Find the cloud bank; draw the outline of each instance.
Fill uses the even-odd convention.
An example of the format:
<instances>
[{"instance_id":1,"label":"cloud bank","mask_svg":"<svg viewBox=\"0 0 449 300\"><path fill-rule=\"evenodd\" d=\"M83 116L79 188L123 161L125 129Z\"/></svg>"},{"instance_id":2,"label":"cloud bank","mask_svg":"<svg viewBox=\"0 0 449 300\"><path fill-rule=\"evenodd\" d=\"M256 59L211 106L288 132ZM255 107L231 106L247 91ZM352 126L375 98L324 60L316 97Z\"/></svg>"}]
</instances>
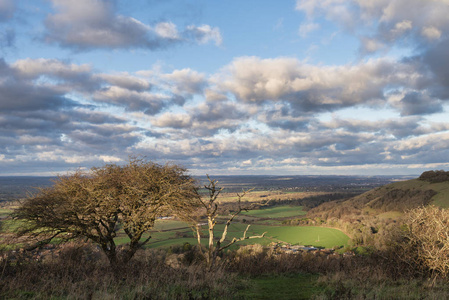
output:
<instances>
[{"instance_id":1,"label":"cloud bank","mask_svg":"<svg viewBox=\"0 0 449 300\"><path fill-rule=\"evenodd\" d=\"M5 174L54 173L69 168L86 167L108 162L121 162L131 155L144 155L159 162L171 161L183 164L197 174L319 174L418 173L429 168L446 168L449 155L449 123L443 117L447 112L449 96L449 26L447 1L402 0L384 1L299 0L291 9L304 16L303 23L295 31L295 38L302 39L323 29L323 19L345 33L356 37L359 43L359 58L353 62L335 65L315 64L290 56L263 57L259 55L237 55L210 73L191 66L167 66L151 69L144 67L131 71L97 69L94 63L82 63L75 55L73 59L28 57L0 60L0 164ZM52 9L46 16L42 26L44 44L80 52L123 49L152 51L189 43L225 45L220 28L209 25L178 25L166 20L149 24L119 12L115 1L96 0L51 0ZM0 22L11 22L16 11L13 1L0 1Z\"/></svg>"}]
</instances>

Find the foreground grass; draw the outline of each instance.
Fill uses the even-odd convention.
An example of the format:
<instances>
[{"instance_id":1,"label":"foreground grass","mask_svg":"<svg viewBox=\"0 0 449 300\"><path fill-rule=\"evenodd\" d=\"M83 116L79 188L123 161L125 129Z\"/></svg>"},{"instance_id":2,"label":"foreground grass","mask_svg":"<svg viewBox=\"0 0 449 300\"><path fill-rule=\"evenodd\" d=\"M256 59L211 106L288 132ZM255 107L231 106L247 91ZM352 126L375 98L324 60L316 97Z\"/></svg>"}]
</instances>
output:
<instances>
[{"instance_id":1,"label":"foreground grass","mask_svg":"<svg viewBox=\"0 0 449 300\"><path fill-rule=\"evenodd\" d=\"M118 272L112 272L103 254L94 245L75 243L62 246L61 251L37 260L33 257L27 257L25 253L9 252L10 256L0 262L0 299L447 299L449 294L449 283L444 279L434 282L427 277L413 275L404 271L400 265L392 265L393 261L384 259L380 256L328 257L307 253L300 255L276 254L260 246L247 246L235 251L231 251L222 257L219 264L209 272L205 269L204 261L194 248L177 247L178 251L169 251L162 249L151 249L140 251L132 261Z\"/></svg>"},{"instance_id":2,"label":"foreground grass","mask_svg":"<svg viewBox=\"0 0 449 300\"><path fill-rule=\"evenodd\" d=\"M317 286L317 292L313 295L312 299L383 299L387 300L392 299L417 300L422 299L432 299L437 300L444 299L448 299L449 295L449 284L445 281L440 281L433 286L431 280L421 279L408 279L388 280L388 278L363 277L359 278L342 275L338 273L334 273L327 276L320 276L316 282Z\"/></svg>"},{"instance_id":3,"label":"foreground grass","mask_svg":"<svg viewBox=\"0 0 449 300\"><path fill-rule=\"evenodd\" d=\"M248 279L248 287L244 290L240 291L236 296L245 299L310 299L315 295L325 290L325 288L317 285L317 281L320 275L310 274L303 274L272 275L264 275Z\"/></svg>"},{"instance_id":4,"label":"foreground grass","mask_svg":"<svg viewBox=\"0 0 449 300\"><path fill-rule=\"evenodd\" d=\"M242 288L241 281L236 279L235 275L225 272L222 268L218 268L212 272L206 272L202 263L190 263L177 254L171 254L167 251L161 250L152 250L140 251L133 261L116 272L112 271L103 255L96 247L88 246L80 246L74 242L63 247L56 256L50 255L43 259L37 261L32 257L28 257L23 253L11 253L7 260L0 262L1 269L0 282L0 299L234 299L236 291Z\"/></svg>"}]
</instances>

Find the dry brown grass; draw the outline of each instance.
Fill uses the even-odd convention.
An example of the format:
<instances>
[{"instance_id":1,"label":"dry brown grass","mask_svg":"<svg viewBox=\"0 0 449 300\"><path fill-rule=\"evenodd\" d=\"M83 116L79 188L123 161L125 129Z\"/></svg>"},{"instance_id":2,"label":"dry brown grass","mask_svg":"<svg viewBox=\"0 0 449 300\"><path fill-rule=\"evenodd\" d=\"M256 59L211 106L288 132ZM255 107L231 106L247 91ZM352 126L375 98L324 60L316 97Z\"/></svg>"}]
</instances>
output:
<instances>
[{"instance_id":1,"label":"dry brown grass","mask_svg":"<svg viewBox=\"0 0 449 300\"><path fill-rule=\"evenodd\" d=\"M237 290L235 276L226 272L221 268L217 268L212 272L204 272L204 266L199 262L187 263L186 255L179 255L179 264L169 266L167 262L167 251L157 250L146 250L141 252L117 273L112 272L105 257L91 246L71 244L63 246L58 254L38 261L24 253L3 253L4 258L0 263L0 299L137 299L231 299Z\"/></svg>"}]
</instances>

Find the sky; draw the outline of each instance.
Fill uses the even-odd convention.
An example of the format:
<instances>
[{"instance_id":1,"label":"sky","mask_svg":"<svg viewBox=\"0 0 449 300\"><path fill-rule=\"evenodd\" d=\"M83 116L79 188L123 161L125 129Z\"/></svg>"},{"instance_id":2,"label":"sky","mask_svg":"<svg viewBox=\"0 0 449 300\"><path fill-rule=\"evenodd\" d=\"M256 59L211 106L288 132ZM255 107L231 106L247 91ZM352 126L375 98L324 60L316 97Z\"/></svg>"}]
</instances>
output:
<instances>
[{"instance_id":1,"label":"sky","mask_svg":"<svg viewBox=\"0 0 449 300\"><path fill-rule=\"evenodd\" d=\"M281 1L151 0L0 0L0 175L54 175L111 163L126 163L130 156L138 156L161 164L170 163L182 164L192 175L418 175L425 170L449 168L449 17L449 0L287 0Z\"/></svg>"}]
</instances>

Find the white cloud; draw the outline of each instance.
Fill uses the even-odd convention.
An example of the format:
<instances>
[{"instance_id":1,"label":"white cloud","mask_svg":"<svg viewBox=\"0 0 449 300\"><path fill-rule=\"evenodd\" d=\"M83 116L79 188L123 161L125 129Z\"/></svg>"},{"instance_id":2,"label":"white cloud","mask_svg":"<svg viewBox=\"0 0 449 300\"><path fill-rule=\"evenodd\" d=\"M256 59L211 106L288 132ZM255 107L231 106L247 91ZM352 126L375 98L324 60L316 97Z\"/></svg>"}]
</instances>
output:
<instances>
[{"instance_id":1,"label":"white cloud","mask_svg":"<svg viewBox=\"0 0 449 300\"><path fill-rule=\"evenodd\" d=\"M292 58L262 59L255 57L242 57L235 60L212 79L222 92L231 92L239 99L245 102L253 102L257 103L285 101L291 104L293 108L299 111L312 111L331 110L348 106L373 103L386 100L385 93L388 87L399 85L413 86L415 71L412 66L395 62L387 59L379 59L362 62L357 65L331 66L317 66L306 64Z\"/></svg>"},{"instance_id":2,"label":"white cloud","mask_svg":"<svg viewBox=\"0 0 449 300\"><path fill-rule=\"evenodd\" d=\"M317 23L303 23L305 24L301 24L298 31L299 35L304 38L305 37L311 32L318 30L320 27L321 26Z\"/></svg>"},{"instance_id":3,"label":"white cloud","mask_svg":"<svg viewBox=\"0 0 449 300\"><path fill-rule=\"evenodd\" d=\"M252 161L250 158L249 160L243 161L242 164L244 166L251 166L252 165Z\"/></svg>"},{"instance_id":4,"label":"white cloud","mask_svg":"<svg viewBox=\"0 0 449 300\"><path fill-rule=\"evenodd\" d=\"M408 20L403 20L405 21L397 22L394 26L392 30L391 28L391 32L394 36L398 36L402 35L407 32L407 31L412 29L412 21Z\"/></svg>"},{"instance_id":5,"label":"white cloud","mask_svg":"<svg viewBox=\"0 0 449 300\"><path fill-rule=\"evenodd\" d=\"M192 25L188 26L186 32L194 37L195 40L202 44L208 43L209 41L213 41L219 47L222 43L222 37L219 28L215 27L213 29L210 25L204 24L206 25L196 26Z\"/></svg>"},{"instance_id":6,"label":"white cloud","mask_svg":"<svg viewBox=\"0 0 449 300\"><path fill-rule=\"evenodd\" d=\"M180 38L176 25L170 22L161 22L163 23L158 23L155 27L155 31L157 34L163 38L171 39L175 40Z\"/></svg>"},{"instance_id":7,"label":"white cloud","mask_svg":"<svg viewBox=\"0 0 449 300\"><path fill-rule=\"evenodd\" d=\"M134 76L126 72L121 73L107 74L97 74L92 77L98 78L107 82L112 85L115 85L119 87L131 90L138 91L142 91L150 89L151 85L148 81L143 79L139 77Z\"/></svg>"},{"instance_id":8,"label":"white cloud","mask_svg":"<svg viewBox=\"0 0 449 300\"><path fill-rule=\"evenodd\" d=\"M100 155L99 158L105 162L110 163L114 163L118 162L123 161L121 158L113 156L104 155Z\"/></svg>"},{"instance_id":9,"label":"white cloud","mask_svg":"<svg viewBox=\"0 0 449 300\"><path fill-rule=\"evenodd\" d=\"M148 114L155 114L161 111L166 106L171 104L170 97L166 95L162 94L135 91L119 87L120 86L112 86L96 91L92 96L95 101L104 102L124 107L128 110L133 111L142 111Z\"/></svg>"},{"instance_id":10,"label":"white cloud","mask_svg":"<svg viewBox=\"0 0 449 300\"><path fill-rule=\"evenodd\" d=\"M423 45L432 50L423 58L418 49L415 56L398 61L391 59L362 59L347 65L313 65L295 58L279 57L264 59L257 57L238 57L210 76L191 67L164 73L160 67L131 73L123 72L99 73L93 66L52 59L24 59L11 63L1 62L0 83L0 152L0 161L60 166L110 162L120 162L130 153L142 154L157 160L173 160L198 169L203 175L209 169L251 172L313 170L317 172L359 172L370 168L387 169L412 164L420 167L442 165L448 154L448 122L432 123L420 116L443 111L447 97L447 42L448 22L437 9L421 1L379 0L375 1L311 0L297 2L297 7L307 13L307 19L299 31L304 36L318 29L318 18L324 17L337 23L361 39L361 48L367 53L375 53L401 42L410 43L414 47L424 40L434 42ZM222 37L219 28L204 25L181 28L169 21L147 25L136 19L118 14L111 1L58 1L54 0L55 12L47 16L48 39L61 45L80 49L146 47L150 49L185 42L222 44ZM354 119L350 116L338 117L340 108L370 108L373 115L392 109L391 116L370 116L370 122L361 115ZM331 120L323 121L316 115L322 112L338 112ZM411 7L409 11L397 9L406 5ZM435 1L441 11L441 1ZM90 11L82 8L91 4Z\"/></svg>"},{"instance_id":11,"label":"white cloud","mask_svg":"<svg viewBox=\"0 0 449 300\"><path fill-rule=\"evenodd\" d=\"M151 49L163 48L178 43L192 40L202 44L213 41L218 45L222 43L219 28L213 28L208 25L202 25L198 27L193 25L187 27L183 33L179 32L175 24L171 22L161 22L152 27L132 17L117 14L114 1L100 0L51 0L55 9L54 13L48 15L45 24L47 30L46 41L50 43L57 43L64 47L73 48L77 50L86 50L94 48L128 48L137 47Z\"/></svg>"},{"instance_id":12,"label":"white cloud","mask_svg":"<svg viewBox=\"0 0 449 300\"><path fill-rule=\"evenodd\" d=\"M431 26L427 26L423 28L421 32L422 35L429 40L436 40L440 38L442 34L441 30L438 29L438 28Z\"/></svg>"},{"instance_id":13,"label":"white cloud","mask_svg":"<svg viewBox=\"0 0 449 300\"><path fill-rule=\"evenodd\" d=\"M391 47L404 38L410 38L419 44L425 43L429 40L434 40L440 38L444 32L449 32L449 18L447 18L448 4L446 0L369 0L297 0L296 9L303 12L307 15L309 22L322 17L334 22L352 34L356 34L361 39L362 45L362 53L370 53L383 49L378 45L385 45ZM420 40L423 36L427 41Z\"/></svg>"},{"instance_id":14,"label":"white cloud","mask_svg":"<svg viewBox=\"0 0 449 300\"><path fill-rule=\"evenodd\" d=\"M87 64L79 65L73 64L69 64L56 59L43 59L45 58L33 59L28 58L26 59L18 60L12 64L12 67L17 70L20 74L22 76L30 78L35 78L39 77L43 75L52 75L63 78L67 78L76 76L80 74L89 73L91 72L91 67Z\"/></svg>"},{"instance_id":15,"label":"white cloud","mask_svg":"<svg viewBox=\"0 0 449 300\"><path fill-rule=\"evenodd\" d=\"M363 51L367 53L373 53L385 48L385 44L376 39L368 38L362 38L361 42Z\"/></svg>"},{"instance_id":16,"label":"white cloud","mask_svg":"<svg viewBox=\"0 0 449 300\"><path fill-rule=\"evenodd\" d=\"M206 84L205 75L191 69L187 68L186 69L176 70L169 74L165 74L160 77L168 81L170 85L172 85L175 92L181 94L186 93L193 94L197 94L201 93L203 88Z\"/></svg>"},{"instance_id":17,"label":"white cloud","mask_svg":"<svg viewBox=\"0 0 449 300\"><path fill-rule=\"evenodd\" d=\"M191 117L185 114L180 114L164 113L156 119L153 120L152 123L155 126L162 127L181 128L185 128L190 127L192 122Z\"/></svg>"}]
</instances>

